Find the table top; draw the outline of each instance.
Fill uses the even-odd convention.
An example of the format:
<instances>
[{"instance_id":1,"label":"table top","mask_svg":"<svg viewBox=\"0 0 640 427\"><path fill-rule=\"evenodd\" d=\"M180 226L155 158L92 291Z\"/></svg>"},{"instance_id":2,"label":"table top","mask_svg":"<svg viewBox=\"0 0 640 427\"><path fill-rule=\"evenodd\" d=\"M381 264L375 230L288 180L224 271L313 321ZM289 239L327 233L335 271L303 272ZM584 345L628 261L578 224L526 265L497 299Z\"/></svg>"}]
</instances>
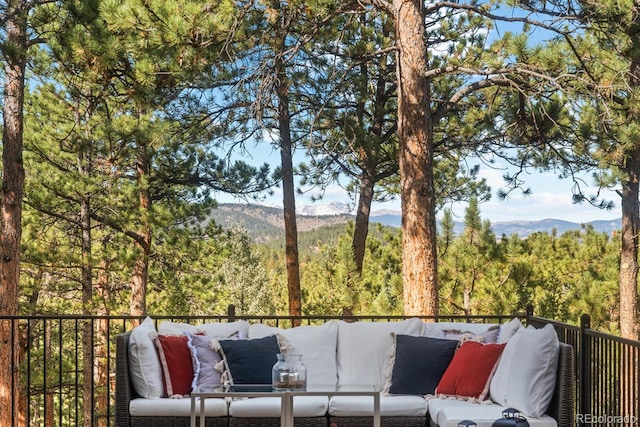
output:
<instances>
[{"instance_id":1,"label":"table top","mask_svg":"<svg viewBox=\"0 0 640 427\"><path fill-rule=\"evenodd\" d=\"M206 387L194 390L191 394L192 397L215 397L216 395L225 396L246 396L251 397L280 396L285 394L294 395L370 395L372 396L378 393L374 385L354 384L342 385L328 384L324 385L320 384L309 385L304 389L297 389L275 390L271 384L237 384L235 385L223 385L212 387Z\"/></svg>"}]
</instances>

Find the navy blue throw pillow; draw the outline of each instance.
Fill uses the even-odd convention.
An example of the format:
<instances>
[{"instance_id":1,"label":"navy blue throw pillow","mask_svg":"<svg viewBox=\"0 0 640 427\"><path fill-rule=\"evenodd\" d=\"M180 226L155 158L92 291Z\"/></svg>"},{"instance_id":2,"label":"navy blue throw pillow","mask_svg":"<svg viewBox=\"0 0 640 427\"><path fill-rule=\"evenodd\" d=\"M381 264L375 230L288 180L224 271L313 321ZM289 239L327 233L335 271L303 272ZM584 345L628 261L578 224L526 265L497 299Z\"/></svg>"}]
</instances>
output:
<instances>
[{"instance_id":1,"label":"navy blue throw pillow","mask_svg":"<svg viewBox=\"0 0 640 427\"><path fill-rule=\"evenodd\" d=\"M277 361L277 355L280 351L276 336L271 335L263 338L246 340L221 340L219 341L225 363L230 372L231 380L233 384L271 384L272 380L272 367Z\"/></svg>"},{"instance_id":2,"label":"navy blue throw pillow","mask_svg":"<svg viewBox=\"0 0 640 427\"><path fill-rule=\"evenodd\" d=\"M433 394L440 380L450 363L460 341L425 337L420 337L404 335L395 335L395 357L389 390L389 394L413 394L422 395Z\"/></svg>"}]
</instances>

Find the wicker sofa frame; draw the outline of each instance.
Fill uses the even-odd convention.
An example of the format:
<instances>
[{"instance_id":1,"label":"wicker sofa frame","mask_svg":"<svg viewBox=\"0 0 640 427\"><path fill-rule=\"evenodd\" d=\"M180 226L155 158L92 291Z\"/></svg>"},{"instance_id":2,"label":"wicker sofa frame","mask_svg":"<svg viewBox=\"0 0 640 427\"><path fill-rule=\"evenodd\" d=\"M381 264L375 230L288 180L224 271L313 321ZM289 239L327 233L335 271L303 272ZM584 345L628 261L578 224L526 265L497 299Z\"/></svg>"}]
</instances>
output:
<instances>
[{"instance_id":1,"label":"wicker sofa frame","mask_svg":"<svg viewBox=\"0 0 640 427\"><path fill-rule=\"evenodd\" d=\"M189 417L139 417L131 416L129 410L129 402L133 399L138 397L133 388L129 374L128 345L130 332L117 335L116 344L116 354L115 423L116 427L189 427L190 421ZM554 396L547 413L558 421L558 427L573 427L575 423L576 377L574 349L569 345L561 342L557 381ZM372 425L372 417L327 417L295 418L295 427L328 427L333 423L341 427L368 427ZM280 427L280 418L206 417L206 427ZM430 423L429 413L426 417L416 417L412 416L402 417L381 417L382 427L428 427Z\"/></svg>"}]
</instances>

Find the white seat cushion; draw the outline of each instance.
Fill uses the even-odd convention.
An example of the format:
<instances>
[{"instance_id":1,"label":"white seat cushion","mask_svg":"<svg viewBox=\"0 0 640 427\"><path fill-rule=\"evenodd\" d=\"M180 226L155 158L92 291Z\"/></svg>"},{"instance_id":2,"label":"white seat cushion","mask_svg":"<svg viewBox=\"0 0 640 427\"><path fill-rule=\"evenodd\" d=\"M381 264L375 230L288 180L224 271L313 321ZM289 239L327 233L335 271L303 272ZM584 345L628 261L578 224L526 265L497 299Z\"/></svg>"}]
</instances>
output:
<instances>
[{"instance_id":1,"label":"white seat cushion","mask_svg":"<svg viewBox=\"0 0 640 427\"><path fill-rule=\"evenodd\" d=\"M420 396L400 395L386 396L381 394L380 399L380 412L381 416L426 416L427 408L427 403L424 398ZM373 396L334 396L330 398L329 407L329 414L333 416L349 417L350 416L373 416Z\"/></svg>"},{"instance_id":2,"label":"white seat cushion","mask_svg":"<svg viewBox=\"0 0 640 427\"><path fill-rule=\"evenodd\" d=\"M437 425L438 417L440 412L443 408L452 407L458 407L463 408L469 406L470 402L461 399L457 399L435 398L429 398L428 401L428 412L431 423Z\"/></svg>"},{"instance_id":3,"label":"white seat cushion","mask_svg":"<svg viewBox=\"0 0 640 427\"><path fill-rule=\"evenodd\" d=\"M457 427L460 421L467 420L472 420L476 423L478 427L491 427L495 421L502 418L502 411L507 408L497 404L483 404L457 400L434 399L429 402L429 414L432 424L436 424L441 427ZM557 421L548 415L545 415L539 418L526 417L531 427L557 427Z\"/></svg>"},{"instance_id":4,"label":"white seat cushion","mask_svg":"<svg viewBox=\"0 0 640 427\"><path fill-rule=\"evenodd\" d=\"M139 398L130 400L129 409L131 416L156 416L160 417L167 416L190 416L191 402L191 398L173 399L168 398L154 399ZM228 415L226 399L217 398L206 399L205 406L205 414L210 417L223 416ZM196 410L199 410L200 401L196 401Z\"/></svg>"},{"instance_id":5,"label":"white seat cushion","mask_svg":"<svg viewBox=\"0 0 640 427\"><path fill-rule=\"evenodd\" d=\"M255 398L232 400L229 405L229 414L234 417L280 417L281 413L281 399L278 397L257 397ZM328 397L320 396L294 396L293 401L294 417L322 417L326 415L328 408Z\"/></svg>"}]
</instances>

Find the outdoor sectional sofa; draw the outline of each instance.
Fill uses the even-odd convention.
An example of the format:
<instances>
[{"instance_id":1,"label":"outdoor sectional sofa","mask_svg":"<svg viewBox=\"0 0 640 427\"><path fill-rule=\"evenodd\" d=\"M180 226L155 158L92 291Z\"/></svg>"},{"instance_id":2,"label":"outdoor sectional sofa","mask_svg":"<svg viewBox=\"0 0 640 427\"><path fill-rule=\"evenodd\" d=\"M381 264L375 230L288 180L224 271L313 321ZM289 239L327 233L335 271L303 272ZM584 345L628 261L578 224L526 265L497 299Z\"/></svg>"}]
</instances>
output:
<instances>
[{"instance_id":1,"label":"outdoor sectional sofa","mask_svg":"<svg viewBox=\"0 0 640 427\"><path fill-rule=\"evenodd\" d=\"M148 317L140 326L117 337L116 386L116 427L164 427L189 426L190 404L188 394L193 387L227 381L254 382L252 375L271 376L269 366L275 358L274 352L289 352L303 355L308 384L374 384L380 391L382 427L456 427L461 420L473 420L480 427L490 427L507 407L517 408L533 427L574 426L575 372L573 348L559 342L551 324L540 329L524 328L517 318L503 324L424 322L416 318L398 321L361 322L329 321L320 325L307 325L284 329L242 321L196 325L162 322L156 330L154 322ZM357 396L302 396L294 398L295 425L309 427L372 426L373 401L371 397ZM213 427L278 426L280 421L280 399L275 396L245 399L208 399L206 403L206 426Z\"/></svg>"}]
</instances>

